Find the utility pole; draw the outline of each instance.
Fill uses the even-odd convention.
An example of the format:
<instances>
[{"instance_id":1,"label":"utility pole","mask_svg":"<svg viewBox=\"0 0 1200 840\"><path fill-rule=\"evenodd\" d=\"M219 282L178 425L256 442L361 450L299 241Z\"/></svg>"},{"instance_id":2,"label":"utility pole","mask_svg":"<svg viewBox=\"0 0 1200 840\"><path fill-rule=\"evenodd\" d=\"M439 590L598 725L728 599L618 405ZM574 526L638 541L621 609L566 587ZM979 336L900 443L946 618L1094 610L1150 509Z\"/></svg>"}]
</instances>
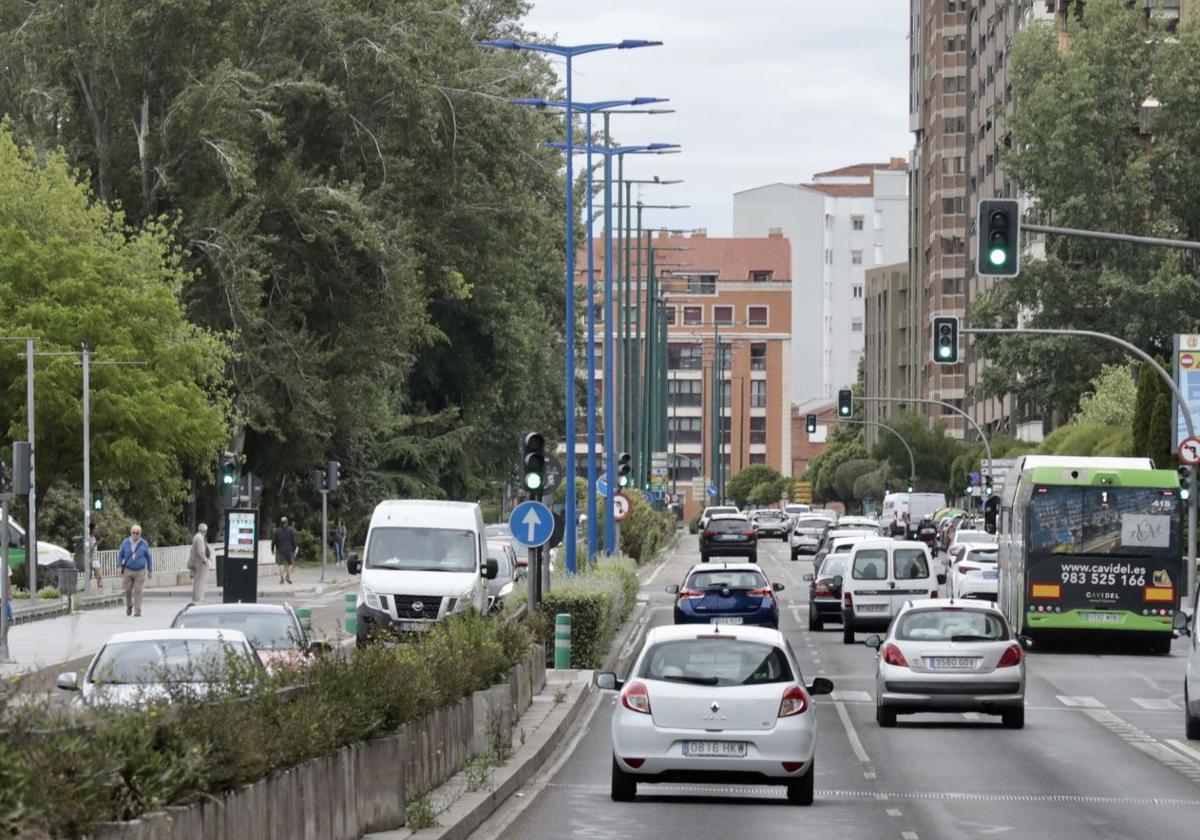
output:
<instances>
[{"instance_id":1,"label":"utility pole","mask_svg":"<svg viewBox=\"0 0 1200 840\"><path fill-rule=\"evenodd\" d=\"M36 522L36 466L35 421L34 346L35 338L29 336L5 337L1 340L25 341L26 379L27 438L30 449L30 491L28 497L28 522L26 534L26 561L31 605L37 603L38 544Z\"/></svg>"},{"instance_id":2,"label":"utility pole","mask_svg":"<svg viewBox=\"0 0 1200 840\"><path fill-rule=\"evenodd\" d=\"M11 659L8 644L8 629L7 606L10 596L10 583L8 578L10 533L9 528L9 504L14 494L0 492L0 538L2 542L0 546L0 559L5 569L5 574L0 577L0 597L3 601L3 608L0 608L0 663L11 663Z\"/></svg>"}]
</instances>

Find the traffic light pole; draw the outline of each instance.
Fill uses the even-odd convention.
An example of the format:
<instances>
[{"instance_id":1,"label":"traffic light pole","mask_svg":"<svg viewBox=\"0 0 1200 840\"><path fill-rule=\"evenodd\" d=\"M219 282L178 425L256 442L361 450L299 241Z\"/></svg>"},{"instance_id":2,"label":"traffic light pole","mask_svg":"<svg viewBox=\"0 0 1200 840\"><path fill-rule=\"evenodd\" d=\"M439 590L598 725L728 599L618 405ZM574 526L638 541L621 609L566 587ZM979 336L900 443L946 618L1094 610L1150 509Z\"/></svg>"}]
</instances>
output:
<instances>
[{"instance_id":1,"label":"traffic light pole","mask_svg":"<svg viewBox=\"0 0 1200 840\"><path fill-rule=\"evenodd\" d=\"M896 436L904 446L907 451L910 461L910 485L915 486L916 476L917 478L914 453L906 439L894 428L878 421L861 420L833 417L832 419L838 422L877 427L889 431Z\"/></svg>"},{"instance_id":2,"label":"traffic light pole","mask_svg":"<svg viewBox=\"0 0 1200 840\"><path fill-rule=\"evenodd\" d=\"M1169 388L1183 416L1189 437L1194 437L1195 433L1190 410L1173 377L1151 356L1133 344L1110 334L1088 330L1039 328L964 328L959 331L965 334L1019 334L1085 337L1103 340L1115 344L1132 353L1149 365ZM1195 598L1197 535L1197 472L1194 468L1189 471L1188 525L1188 592L1190 597ZM1127 237L1123 235L1113 234L1098 238L1119 238L1123 241L1150 239L1145 237ZM1194 249L1200 249L1200 243L1190 243ZM1026 226L1027 230L1042 226Z\"/></svg>"},{"instance_id":3,"label":"traffic light pole","mask_svg":"<svg viewBox=\"0 0 1200 840\"><path fill-rule=\"evenodd\" d=\"M970 423L979 435L985 447L988 463L988 470L985 474L985 487L990 485L990 471L994 462L989 440L979 425L969 414L950 403L936 399L908 397L865 397L859 397L862 401L885 402L898 402L903 403L908 402L939 405L950 409ZM966 333L970 330L961 330Z\"/></svg>"},{"instance_id":4,"label":"traffic light pole","mask_svg":"<svg viewBox=\"0 0 1200 840\"><path fill-rule=\"evenodd\" d=\"M14 495L7 493L0 493L0 545L0 559L6 571L4 575L0 577L0 599L3 603L0 607L0 663L10 663L11 659L8 646L8 630L7 605L11 596L10 588L11 584L8 578L10 533L9 528L9 504Z\"/></svg>"}]
</instances>

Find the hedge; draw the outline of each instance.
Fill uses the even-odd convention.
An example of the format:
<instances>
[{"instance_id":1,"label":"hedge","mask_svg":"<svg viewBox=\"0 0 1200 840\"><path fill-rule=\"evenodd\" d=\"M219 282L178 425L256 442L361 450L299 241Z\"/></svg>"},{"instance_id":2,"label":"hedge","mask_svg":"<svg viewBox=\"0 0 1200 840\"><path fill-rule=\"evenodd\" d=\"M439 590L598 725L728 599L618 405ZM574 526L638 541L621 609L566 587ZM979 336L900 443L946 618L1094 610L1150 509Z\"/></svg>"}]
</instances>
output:
<instances>
[{"instance_id":1,"label":"hedge","mask_svg":"<svg viewBox=\"0 0 1200 840\"><path fill-rule=\"evenodd\" d=\"M599 669L616 633L635 605L640 585L636 575L636 565L631 559L604 559L593 569L583 562L577 575L555 577L549 592L545 593L536 617L545 645L548 665L553 663L554 620L557 614L566 613L572 616L572 668Z\"/></svg>"},{"instance_id":2,"label":"hedge","mask_svg":"<svg viewBox=\"0 0 1200 840\"><path fill-rule=\"evenodd\" d=\"M0 836L56 837L86 835L94 822L127 820L168 805L189 803L257 781L270 774L392 730L500 680L527 650L532 636L525 625L466 615L441 623L418 643L387 647L378 645L344 656L322 656L308 670L246 680L245 674L231 676L219 696L202 701L180 697L168 706L158 705L132 711L102 710L71 714L26 704L0 705ZM280 691L302 683L308 690Z\"/></svg>"},{"instance_id":3,"label":"hedge","mask_svg":"<svg viewBox=\"0 0 1200 840\"><path fill-rule=\"evenodd\" d=\"M667 546L673 537L676 527L675 517L667 511L655 511L640 493L635 491L625 494L630 498L631 508L627 517L620 525L620 540L622 552L640 564L650 562L661 549Z\"/></svg>"}]
</instances>

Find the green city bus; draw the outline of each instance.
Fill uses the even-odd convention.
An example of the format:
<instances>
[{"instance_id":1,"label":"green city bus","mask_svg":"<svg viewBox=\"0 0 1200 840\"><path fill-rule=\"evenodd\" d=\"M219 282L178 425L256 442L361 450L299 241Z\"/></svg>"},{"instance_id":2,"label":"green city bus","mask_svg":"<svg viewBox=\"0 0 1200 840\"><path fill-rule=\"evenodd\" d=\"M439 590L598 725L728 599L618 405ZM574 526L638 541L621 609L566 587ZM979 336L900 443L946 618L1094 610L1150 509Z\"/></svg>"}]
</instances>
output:
<instances>
[{"instance_id":1,"label":"green city bus","mask_svg":"<svg viewBox=\"0 0 1200 840\"><path fill-rule=\"evenodd\" d=\"M1156 652L1170 652L1174 618L1185 586L1179 478L1173 470L1156 470L1148 458L1020 456L1006 477L996 523L999 552L999 604L1013 628L1035 640L1078 632L1116 631L1141 634Z\"/></svg>"}]
</instances>

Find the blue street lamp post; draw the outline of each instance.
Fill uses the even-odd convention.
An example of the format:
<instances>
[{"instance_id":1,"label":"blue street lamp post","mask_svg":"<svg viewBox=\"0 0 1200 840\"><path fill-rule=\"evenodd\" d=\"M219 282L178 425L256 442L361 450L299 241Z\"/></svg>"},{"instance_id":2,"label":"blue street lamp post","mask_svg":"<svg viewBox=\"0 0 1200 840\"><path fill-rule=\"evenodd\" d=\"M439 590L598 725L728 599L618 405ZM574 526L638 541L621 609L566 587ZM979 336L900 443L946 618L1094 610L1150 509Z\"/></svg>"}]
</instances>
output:
<instances>
[{"instance_id":1,"label":"blue street lamp post","mask_svg":"<svg viewBox=\"0 0 1200 840\"><path fill-rule=\"evenodd\" d=\"M565 495L565 516L567 524L566 553L566 569L569 574L576 572L576 542L574 536L577 521L575 497L575 374L574 344L575 340L574 251L574 185L573 156L574 152L572 86L572 59L578 55L610 49L629 49L662 45L660 41L626 39L617 43L602 43L570 46L523 42L512 39L481 40L480 45L501 49L534 51L562 56L565 60L566 170L566 300L565 336L566 350L565 420L567 491ZM590 494L595 488L588 488Z\"/></svg>"}]
</instances>

